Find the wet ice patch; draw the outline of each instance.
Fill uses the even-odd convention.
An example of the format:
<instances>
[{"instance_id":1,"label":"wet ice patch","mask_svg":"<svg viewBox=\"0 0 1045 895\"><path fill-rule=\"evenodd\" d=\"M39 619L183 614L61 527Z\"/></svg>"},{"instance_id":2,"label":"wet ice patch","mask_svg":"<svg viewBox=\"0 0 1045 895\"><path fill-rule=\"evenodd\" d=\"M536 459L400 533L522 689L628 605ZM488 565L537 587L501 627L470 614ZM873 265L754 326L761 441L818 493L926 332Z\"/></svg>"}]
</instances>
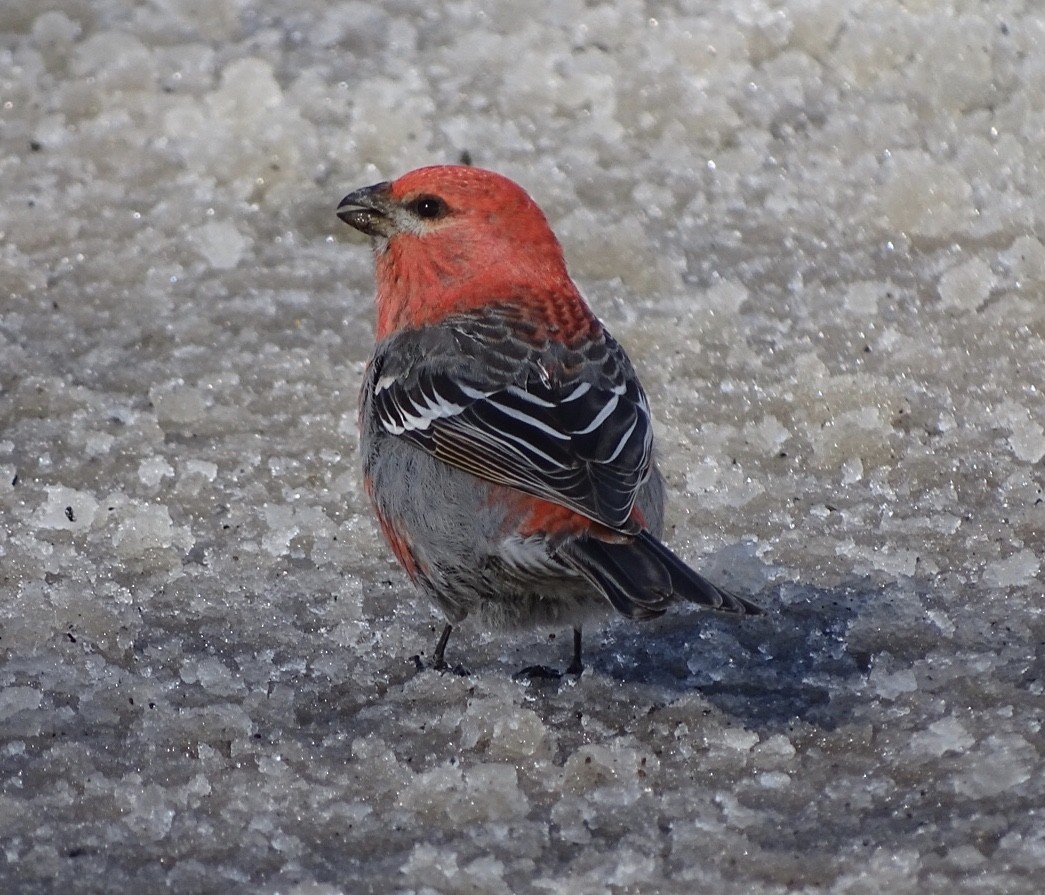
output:
<instances>
[{"instance_id":1,"label":"wet ice patch","mask_svg":"<svg viewBox=\"0 0 1045 895\"><path fill-rule=\"evenodd\" d=\"M414 812L430 822L449 821L454 824L508 822L515 818L524 817L529 809L529 801L520 788L516 769L506 764L486 763L464 769L452 766L438 767L416 775L399 796L398 805L405 810Z\"/></svg>"},{"instance_id":2,"label":"wet ice patch","mask_svg":"<svg viewBox=\"0 0 1045 895\"><path fill-rule=\"evenodd\" d=\"M212 267L221 270L227 270L236 267L252 246L253 240L246 236L229 221L209 221L197 229L192 237L197 250Z\"/></svg>"},{"instance_id":3,"label":"wet ice patch","mask_svg":"<svg viewBox=\"0 0 1045 895\"><path fill-rule=\"evenodd\" d=\"M148 487L155 487L165 478L174 476L174 469L164 457L154 456L143 461L139 464L138 475L140 480Z\"/></svg>"},{"instance_id":4,"label":"wet ice patch","mask_svg":"<svg viewBox=\"0 0 1045 895\"><path fill-rule=\"evenodd\" d=\"M975 744L975 739L969 732L967 726L955 717L949 717L934 722L924 731L915 732L909 741L908 750L913 753L931 757L938 757L950 752L962 754Z\"/></svg>"},{"instance_id":5,"label":"wet ice patch","mask_svg":"<svg viewBox=\"0 0 1045 895\"><path fill-rule=\"evenodd\" d=\"M962 311L973 311L986 301L995 282L994 273L986 260L979 258L972 258L947 271L940 279L938 286L941 299L945 306Z\"/></svg>"},{"instance_id":6,"label":"wet ice patch","mask_svg":"<svg viewBox=\"0 0 1045 895\"><path fill-rule=\"evenodd\" d=\"M1036 576L1041 568L1042 560L1036 553L1028 549L1024 549L1002 559L993 560L987 563L983 573L983 581L987 586L1000 588L1011 587L1027 584Z\"/></svg>"},{"instance_id":7,"label":"wet ice patch","mask_svg":"<svg viewBox=\"0 0 1045 895\"><path fill-rule=\"evenodd\" d=\"M142 504L133 502L122 506L118 512L118 522L112 537L112 543L118 555L125 558L141 558L152 551L161 551L169 549L185 550L195 542L189 527L175 525L167 505Z\"/></svg>"},{"instance_id":8,"label":"wet ice patch","mask_svg":"<svg viewBox=\"0 0 1045 895\"><path fill-rule=\"evenodd\" d=\"M99 502L92 494L62 486L47 486L45 490L47 495L46 500L38 509L34 516L34 524L44 529L75 531L84 531L90 528L99 510Z\"/></svg>"},{"instance_id":9,"label":"wet ice patch","mask_svg":"<svg viewBox=\"0 0 1045 895\"><path fill-rule=\"evenodd\" d=\"M960 763L961 770L953 780L953 786L958 793L975 798L992 797L1023 785L1031 775L1036 756L1033 746L1017 734L999 734L986 737L977 749L967 752Z\"/></svg>"},{"instance_id":10,"label":"wet ice patch","mask_svg":"<svg viewBox=\"0 0 1045 895\"><path fill-rule=\"evenodd\" d=\"M1013 401L1006 401L999 410L1000 421L1008 426L1011 431L1008 441L1013 452L1019 459L1029 463L1035 463L1045 455L1045 429L1036 419L1032 418L1027 408Z\"/></svg>"}]
</instances>

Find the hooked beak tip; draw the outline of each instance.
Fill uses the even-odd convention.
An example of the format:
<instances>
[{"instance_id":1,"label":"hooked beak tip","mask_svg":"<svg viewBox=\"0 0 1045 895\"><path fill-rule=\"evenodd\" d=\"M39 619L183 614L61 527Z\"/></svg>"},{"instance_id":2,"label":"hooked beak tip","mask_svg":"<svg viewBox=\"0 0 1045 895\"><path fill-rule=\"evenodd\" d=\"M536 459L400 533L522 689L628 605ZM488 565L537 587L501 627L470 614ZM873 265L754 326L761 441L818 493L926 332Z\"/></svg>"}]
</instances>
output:
<instances>
[{"instance_id":1,"label":"hooked beak tip","mask_svg":"<svg viewBox=\"0 0 1045 895\"><path fill-rule=\"evenodd\" d=\"M339 203L336 210L337 217L350 226L370 236L389 236L392 224L389 213L391 209L387 181L349 193Z\"/></svg>"}]
</instances>

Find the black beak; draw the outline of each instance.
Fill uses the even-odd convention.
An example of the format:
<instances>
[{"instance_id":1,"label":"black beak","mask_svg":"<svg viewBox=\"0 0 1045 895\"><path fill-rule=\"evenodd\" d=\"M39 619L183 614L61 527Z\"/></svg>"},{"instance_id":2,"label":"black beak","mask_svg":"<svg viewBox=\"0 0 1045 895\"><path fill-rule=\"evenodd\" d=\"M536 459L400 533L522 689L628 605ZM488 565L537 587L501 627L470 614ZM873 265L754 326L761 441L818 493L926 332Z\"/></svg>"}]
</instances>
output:
<instances>
[{"instance_id":1,"label":"black beak","mask_svg":"<svg viewBox=\"0 0 1045 895\"><path fill-rule=\"evenodd\" d=\"M345 223L366 234L375 237L390 237L395 230L392 214L395 207L391 195L389 182L383 182L359 189L345 196L338 205L336 214Z\"/></svg>"}]
</instances>

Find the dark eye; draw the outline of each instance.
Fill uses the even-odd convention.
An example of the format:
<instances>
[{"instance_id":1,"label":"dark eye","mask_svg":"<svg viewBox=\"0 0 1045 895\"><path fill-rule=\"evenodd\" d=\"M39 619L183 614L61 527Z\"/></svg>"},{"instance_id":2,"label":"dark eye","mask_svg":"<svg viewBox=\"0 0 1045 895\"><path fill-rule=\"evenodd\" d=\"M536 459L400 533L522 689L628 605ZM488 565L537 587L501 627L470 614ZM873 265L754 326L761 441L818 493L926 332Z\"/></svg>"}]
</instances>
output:
<instances>
[{"instance_id":1,"label":"dark eye","mask_svg":"<svg viewBox=\"0 0 1045 895\"><path fill-rule=\"evenodd\" d=\"M408 208L422 218L431 220L440 218L446 215L449 210L447 205L441 198L430 195L424 195L415 199L409 203Z\"/></svg>"}]
</instances>

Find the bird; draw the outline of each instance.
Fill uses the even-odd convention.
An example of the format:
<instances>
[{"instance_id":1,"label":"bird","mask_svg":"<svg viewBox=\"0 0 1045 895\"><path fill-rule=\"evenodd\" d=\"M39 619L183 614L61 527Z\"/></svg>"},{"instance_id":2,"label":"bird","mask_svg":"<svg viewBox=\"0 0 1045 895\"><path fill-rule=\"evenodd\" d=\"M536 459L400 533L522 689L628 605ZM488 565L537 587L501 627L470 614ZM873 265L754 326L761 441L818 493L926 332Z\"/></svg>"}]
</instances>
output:
<instances>
[{"instance_id":1,"label":"bird","mask_svg":"<svg viewBox=\"0 0 1045 895\"><path fill-rule=\"evenodd\" d=\"M463 165L433 165L348 193L336 207L339 219L371 238L376 284L375 347L366 367L360 395L359 422L363 483L384 537L406 574L446 617L430 663L434 669L449 670L445 652L452 630L470 616L496 631L560 625L573 627L573 653L566 675L582 673L582 625L616 613L637 621L658 617L679 600L746 616L762 612L757 604L705 579L663 543L665 484L655 459L651 408L629 357L592 310L567 271L562 248L541 208L519 184L493 171ZM560 676L554 670L531 665L522 676Z\"/></svg>"}]
</instances>

